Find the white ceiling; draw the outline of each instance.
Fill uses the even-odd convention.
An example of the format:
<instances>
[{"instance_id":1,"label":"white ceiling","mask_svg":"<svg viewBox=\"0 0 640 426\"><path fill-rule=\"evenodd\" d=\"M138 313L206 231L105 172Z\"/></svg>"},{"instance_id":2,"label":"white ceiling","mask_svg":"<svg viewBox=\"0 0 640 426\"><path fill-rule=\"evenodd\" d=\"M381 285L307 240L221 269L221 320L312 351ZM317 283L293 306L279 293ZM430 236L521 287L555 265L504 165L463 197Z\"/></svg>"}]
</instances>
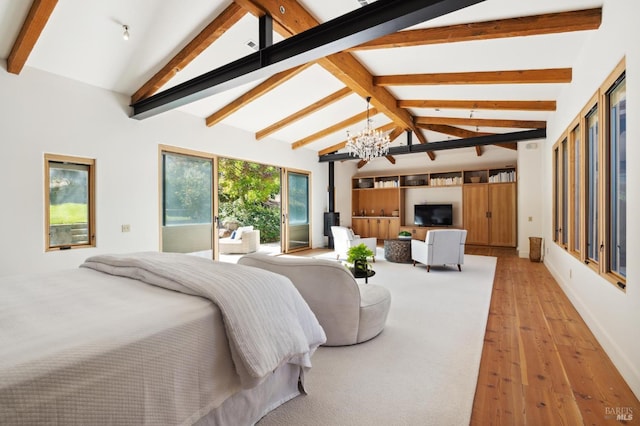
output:
<instances>
[{"instance_id":1,"label":"white ceiling","mask_svg":"<svg viewBox=\"0 0 640 426\"><path fill-rule=\"evenodd\" d=\"M58 3L25 65L109 90L130 95L137 90L232 2L225 0L110 0L106 1L64 0ZM575 57L588 39L590 31L577 32L353 52L354 56L374 75L411 74L556 68L571 67ZM319 65L313 65L287 82L227 117L223 123L254 132L274 123L344 87L341 82ZM398 99L555 100L564 84L519 84L515 85L457 85L388 87L389 91ZM481 3L427 22L412 28L423 28L601 7L602 0L487 0ZM168 83L163 90L254 52L245 42L258 40L258 23L254 15L248 14ZM353 94L275 133L270 137L292 143L363 111L367 104L360 96ZM0 4L0 57L7 59L31 5L28 0L2 0ZM465 117L534 120L547 120L551 112L477 110L479 111L410 109L413 116ZM205 118L259 83L259 81L180 107L185 112ZM356 0L299 0L301 4L321 23L360 7ZM317 151L345 140L346 130L341 130L304 147ZM423 131L429 141L445 140L452 137L429 131ZM391 120L380 113L373 118L375 127L387 123ZM502 133L510 129L471 128L467 130ZM129 25L130 39L125 42L122 37L122 24ZM364 126L364 122L351 130L356 131ZM282 39L276 35L274 41Z\"/></svg>"}]
</instances>

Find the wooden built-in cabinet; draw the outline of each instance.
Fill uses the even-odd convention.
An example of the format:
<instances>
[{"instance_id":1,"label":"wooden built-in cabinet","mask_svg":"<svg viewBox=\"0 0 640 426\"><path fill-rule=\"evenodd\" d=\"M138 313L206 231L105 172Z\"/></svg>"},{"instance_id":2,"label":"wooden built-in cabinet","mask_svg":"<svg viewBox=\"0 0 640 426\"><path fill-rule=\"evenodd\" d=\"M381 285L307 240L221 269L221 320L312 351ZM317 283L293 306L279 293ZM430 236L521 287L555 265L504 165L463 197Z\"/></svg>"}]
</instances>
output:
<instances>
[{"instance_id":1,"label":"wooden built-in cabinet","mask_svg":"<svg viewBox=\"0 0 640 426\"><path fill-rule=\"evenodd\" d=\"M362 237L375 237L378 239L383 239L396 238L400 230L400 218L394 217L352 217L352 228L354 232Z\"/></svg>"},{"instance_id":2,"label":"wooden built-in cabinet","mask_svg":"<svg viewBox=\"0 0 640 426\"><path fill-rule=\"evenodd\" d=\"M517 242L516 211L516 177L514 167L504 168L396 175L353 177L352 182L352 227L355 233L363 237L375 237L379 239L397 238L400 229L409 231L414 239L425 239L428 228L404 223L405 211L414 207L405 205L405 192L424 188L454 186L462 189L462 206L463 228L468 230L467 243L472 244L515 247Z\"/></svg>"},{"instance_id":3,"label":"wooden built-in cabinet","mask_svg":"<svg viewBox=\"0 0 640 426\"><path fill-rule=\"evenodd\" d=\"M466 243L468 244L515 247L517 242L516 211L516 188L515 183L493 183L464 186L463 191L463 226L468 231Z\"/></svg>"}]
</instances>

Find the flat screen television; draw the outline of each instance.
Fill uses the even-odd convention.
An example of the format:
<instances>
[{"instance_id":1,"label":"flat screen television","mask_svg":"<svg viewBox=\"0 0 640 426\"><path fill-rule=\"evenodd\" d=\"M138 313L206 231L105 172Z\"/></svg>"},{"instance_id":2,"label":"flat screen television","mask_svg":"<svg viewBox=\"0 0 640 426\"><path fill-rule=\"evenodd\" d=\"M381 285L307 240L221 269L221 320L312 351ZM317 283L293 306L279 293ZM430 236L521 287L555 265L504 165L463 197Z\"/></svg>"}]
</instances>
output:
<instances>
[{"instance_id":1,"label":"flat screen television","mask_svg":"<svg viewBox=\"0 0 640 426\"><path fill-rule=\"evenodd\" d=\"M451 226L453 221L453 213L452 204L416 204L414 207L414 224L418 226Z\"/></svg>"}]
</instances>

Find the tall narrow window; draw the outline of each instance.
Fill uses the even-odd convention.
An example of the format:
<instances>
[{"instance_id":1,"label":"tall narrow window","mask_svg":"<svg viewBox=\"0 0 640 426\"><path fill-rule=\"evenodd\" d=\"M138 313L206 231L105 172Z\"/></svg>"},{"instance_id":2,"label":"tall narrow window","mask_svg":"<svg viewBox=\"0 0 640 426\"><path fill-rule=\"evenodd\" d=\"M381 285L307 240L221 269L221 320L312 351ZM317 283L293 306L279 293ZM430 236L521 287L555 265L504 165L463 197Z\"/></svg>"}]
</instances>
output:
<instances>
[{"instance_id":1,"label":"tall narrow window","mask_svg":"<svg viewBox=\"0 0 640 426\"><path fill-rule=\"evenodd\" d=\"M571 193L572 199L571 201L572 205L572 222L571 229L572 249L574 252L581 253L581 234L580 219L581 211L580 207L581 193L581 181L580 177L581 165L581 132L580 124L573 129L571 134L572 146L571 154L572 156L571 166L572 178L572 189Z\"/></svg>"},{"instance_id":2,"label":"tall narrow window","mask_svg":"<svg viewBox=\"0 0 640 426\"><path fill-rule=\"evenodd\" d=\"M95 246L96 237L95 235L94 190L95 160L75 157L45 154L45 194L46 250L68 249L78 247Z\"/></svg>"},{"instance_id":3,"label":"tall narrow window","mask_svg":"<svg viewBox=\"0 0 640 426\"><path fill-rule=\"evenodd\" d=\"M561 216L561 185L560 154L560 148L556 145L553 151L554 190L553 217L553 224L554 228L553 238L556 243L560 243L561 239L561 225L562 221Z\"/></svg>"},{"instance_id":4,"label":"tall narrow window","mask_svg":"<svg viewBox=\"0 0 640 426\"><path fill-rule=\"evenodd\" d=\"M587 128L587 148L586 189L586 211L587 215L586 226L586 244L587 242L586 255L587 259L593 262L598 262L599 258L598 211L598 179L599 167L598 132L598 108L596 105L589 113L586 118Z\"/></svg>"},{"instance_id":5,"label":"tall narrow window","mask_svg":"<svg viewBox=\"0 0 640 426\"><path fill-rule=\"evenodd\" d=\"M626 278L626 151L626 80L623 76L607 94L609 133L609 171L608 175L609 183L609 227L608 234L609 260L609 271Z\"/></svg>"},{"instance_id":6,"label":"tall narrow window","mask_svg":"<svg viewBox=\"0 0 640 426\"><path fill-rule=\"evenodd\" d=\"M568 172L569 168L568 145L566 137L561 144L562 161L561 176L561 192L562 190L561 199L561 228L560 232L562 245L566 248L568 243L568 222L569 218L568 214L569 200L568 202L569 190L568 192L569 184L569 177Z\"/></svg>"}]
</instances>

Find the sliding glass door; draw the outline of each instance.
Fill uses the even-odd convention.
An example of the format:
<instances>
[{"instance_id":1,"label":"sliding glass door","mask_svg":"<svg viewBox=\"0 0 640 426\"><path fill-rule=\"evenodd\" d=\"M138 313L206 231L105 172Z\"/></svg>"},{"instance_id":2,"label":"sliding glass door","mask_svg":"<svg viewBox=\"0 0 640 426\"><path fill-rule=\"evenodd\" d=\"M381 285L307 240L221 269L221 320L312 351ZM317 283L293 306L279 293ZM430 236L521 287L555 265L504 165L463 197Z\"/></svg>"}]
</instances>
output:
<instances>
[{"instance_id":1,"label":"sliding glass door","mask_svg":"<svg viewBox=\"0 0 640 426\"><path fill-rule=\"evenodd\" d=\"M175 152L161 149L161 250L165 252L188 253L200 255L209 258L214 258L214 201L216 197L213 178L214 174L214 162L212 157L201 156L188 152Z\"/></svg>"},{"instance_id":2,"label":"sliding glass door","mask_svg":"<svg viewBox=\"0 0 640 426\"><path fill-rule=\"evenodd\" d=\"M310 221L310 174L306 172L294 171L283 169L283 177L282 181L287 184L283 187L284 202L282 208L282 229L283 233L282 240L282 250L286 253L299 250L307 249L311 247L310 233L311 226Z\"/></svg>"}]
</instances>

